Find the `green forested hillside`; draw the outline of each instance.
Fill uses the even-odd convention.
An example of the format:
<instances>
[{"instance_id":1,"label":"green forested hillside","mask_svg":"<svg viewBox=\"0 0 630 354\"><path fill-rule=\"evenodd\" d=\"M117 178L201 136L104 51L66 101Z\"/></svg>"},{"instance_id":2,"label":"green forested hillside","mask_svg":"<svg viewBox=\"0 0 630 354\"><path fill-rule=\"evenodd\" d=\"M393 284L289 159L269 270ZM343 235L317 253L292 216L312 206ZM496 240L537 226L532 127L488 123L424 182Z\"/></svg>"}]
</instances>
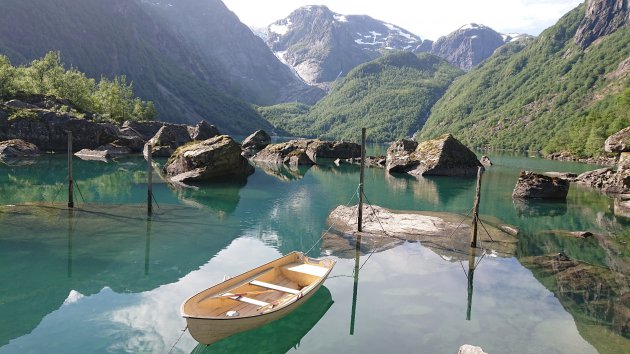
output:
<instances>
[{"instance_id":1,"label":"green forested hillside","mask_svg":"<svg viewBox=\"0 0 630 354\"><path fill-rule=\"evenodd\" d=\"M413 134L420 128L428 116L430 108L441 96L449 85L462 71L450 65L444 60L429 54L416 55L408 52L400 52L383 57L356 67L346 77L336 84L328 95L309 110L305 106L287 105L260 108L259 112L274 125L294 135L337 139L358 140L362 126L368 128L369 139L373 141L390 141Z\"/></svg>"},{"instance_id":2,"label":"green forested hillside","mask_svg":"<svg viewBox=\"0 0 630 354\"><path fill-rule=\"evenodd\" d=\"M628 93L621 93L628 84L628 67L620 64L630 56L630 28L623 28L594 42L584 50L575 43L574 35L585 13L585 7L583 3L562 18L557 24L543 32L539 37L528 43L512 43L501 48L488 60L476 69L458 79L436 104L419 137L423 140L449 132L471 146L487 146L497 148L543 150L547 152L566 151L582 156L596 155L603 152L603 140L610 134L630 124L629 116L622 107L628 107L627 99Z\"/></svg>"}]
</instances>

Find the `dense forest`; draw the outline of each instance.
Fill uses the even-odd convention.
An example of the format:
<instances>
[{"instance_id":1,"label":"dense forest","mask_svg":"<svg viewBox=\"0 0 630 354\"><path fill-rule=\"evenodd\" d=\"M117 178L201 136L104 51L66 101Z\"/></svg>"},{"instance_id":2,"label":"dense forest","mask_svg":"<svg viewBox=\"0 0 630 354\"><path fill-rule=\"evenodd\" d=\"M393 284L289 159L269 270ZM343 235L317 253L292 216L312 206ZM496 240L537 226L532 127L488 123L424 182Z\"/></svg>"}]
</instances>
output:
<instances>
[{"instance_id":1,"label":"dense forest","mask_svg":"<svg viewBox=\"0 0 630 354\"><path fill-rule=\"evenodd\" d=\"M358 66L336 84L328 95L312 107L298 104L287 104L260 108L259 112L274 125L294 135L335 139L358 140L362 126L368 128L369 139L373 141L390 141L411 135L421 128L429 114L430 109L441 96L454 79L463 73L460 69L454 67L438 57L425 53L417 55L409 52L397 52Z\"/></svg>"},{"instance_id":2,"label":"dense forest","mask_svg":"<svg viewBox=\"0 0 630 354\"><path fill-rule=\"evenodd\" d=\"M42 58L33 61L28 65L14 67L6 56L0 55L0 99L7 100L26 94L52 96L69 102L67 109L75 109L79 115L86 112L90 113L97 120L114 122L120 124L126 120L152 120L156 114L155 107L151 101L143 101L133 95L133 83L128 83L125 76L116 77L112 80L102 77L98 82L74 68L65 69L60 52L50 52ZM24 114L24 112L18 111L14 114Z\"/></svg>"}]
</instances>

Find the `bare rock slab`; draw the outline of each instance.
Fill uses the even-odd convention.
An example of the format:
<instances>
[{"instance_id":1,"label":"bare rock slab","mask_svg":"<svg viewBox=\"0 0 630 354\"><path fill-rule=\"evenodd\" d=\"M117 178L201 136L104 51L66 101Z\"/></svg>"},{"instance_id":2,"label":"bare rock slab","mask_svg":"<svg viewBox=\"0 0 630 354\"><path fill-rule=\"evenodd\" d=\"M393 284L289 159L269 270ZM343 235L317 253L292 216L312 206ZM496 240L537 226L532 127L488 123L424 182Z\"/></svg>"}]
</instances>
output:
<instances>
[{"instance_id":1,"label":"bare rock slab","mask_svg":"<svg viewBox=\"0 0 630 354\"><path fill-rule=\"evenodd\" d=\"M478 168L482 166L474 153L450 134L446 134L438 138L420 143L411 140L405 139L394 142L388 149L387 154L387 167L388 172L394 172L406 173L417 176L475 176Z\"/></svg>"},{"instance_id":2,"label":"bare rock slab","mask_svg":"<svg viewBox=\"0 0 630 354\"><path fill-rule=\"evenodd\" d=\"M543 199L566 200L570 184L568 180L556 177L551 177L529 171L522 171L517 182L512 195L513 198L529 199Z\"/></svg>"},{"instance_id":3,"label":"bare rock slab","mask_svg":"<svg viewBox=\"0 0 630 354\"><path fill-rule=\"evenodd\" d=\"M328 220L335 231L326 235L323 240L322 249L342 257L346 255L353 256L355 248L353 243L358 234L362 235L362 243L368 252L372 249L383 250L406 241L420 242L444 258L450 260L467 260L470 247L470 227L472 219L455 214L423 211L396 211L377 206L366 206L363 211L363 232L357 233L357 214L358 206L339 206L330 213ZM478 242L488 249L495 256L512 256L516 249L517 239L506 232L488 223L484 223L490 235L486 234L485 230L478 233Z\"/></svg>"},{"instance_id":4,"label":"bare rock slab","mask_svg":"<svg viewBox=\"0 0 630 354\"><path fill-rule=\"evenodd\" d=\"M230 177L245 178L254 172L254 169L245 158L241 156L241 146L230 137L226 135L221 135L210 139L196 143L191 143L181 147L176 150L164 166L163 171L172 181L185 183L188 182L205 181L223 177Z\"/></svg>"}]
</instances>

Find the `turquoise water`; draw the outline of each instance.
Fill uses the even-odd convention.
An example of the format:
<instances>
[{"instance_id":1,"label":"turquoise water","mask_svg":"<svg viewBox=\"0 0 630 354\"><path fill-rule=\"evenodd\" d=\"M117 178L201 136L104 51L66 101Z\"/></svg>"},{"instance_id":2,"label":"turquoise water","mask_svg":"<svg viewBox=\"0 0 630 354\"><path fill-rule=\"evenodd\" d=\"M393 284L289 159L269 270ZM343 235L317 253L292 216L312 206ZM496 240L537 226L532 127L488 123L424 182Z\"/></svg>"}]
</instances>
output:
<instances>
[{"instance_id":1,"label":"turquoise water","mask_svg":"<svg viewBox=\"0 0 630 354\"><path fill-rule=\"evenodd\" d=\"M240 334L208 347L199 345L186 333L178 340L186 323L179 315L179 306L185 298L219 281L294 250L308 251L327 227L326 217L335 206L347 203L357 187L359 167L327 164L296 170L257 170L246 182L200 185L198 190L174 188L154 178L155 214L146 218L146 164L140 157L121 158L108 163L74 160L76 211L65 209L66 156L46 156L19 166L0 165L0 206L0 253L0 353L168 352L176 342L173 353L215 353L351 352L374 353L456 353L461 344L475 344L490 353L618 353L630 343L627 331L605 312L624 305L614 298L609 306L591 306L545 277L540 271L523 266L527 257L559 253L604 271L603 279L630 275L630 222L613 216L610 198L593 191L572 186L566 203L514 203L510 196L520 169L582 172L596 167L550 161L512 154L489 155L496 165L484 173L480 214L490 223L508 223L521 229L515 257L482 257L474 274L470 321L466 319L469 306L467 264L450 259L419 243L408 243L373 254L360 254L358 282L353 281L355 258L339 258L334 251L315 247L309 255L331 254L338 262L330 278L312 300L291 315L271 325ZM366 194L371 203L394 209L441 211L465 215L471 208L475 184L472 179L392 177L379 168L366 170ZM595 232L598 237L582 240L557 235L562 230Z\"/></svg>"}]
</instances>

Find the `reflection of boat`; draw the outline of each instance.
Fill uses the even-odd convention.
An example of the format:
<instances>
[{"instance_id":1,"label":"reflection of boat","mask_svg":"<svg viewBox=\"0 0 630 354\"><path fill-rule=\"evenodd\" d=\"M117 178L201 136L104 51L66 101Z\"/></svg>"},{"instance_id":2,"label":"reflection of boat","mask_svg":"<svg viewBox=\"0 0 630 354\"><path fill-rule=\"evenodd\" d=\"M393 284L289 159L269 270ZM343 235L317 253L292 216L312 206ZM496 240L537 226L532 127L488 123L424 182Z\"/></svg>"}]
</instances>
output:
<instances>
[{"instance_id":1,"label":"reflection of boat","mask_svg":"<svg viewBox=\"0 0 630 354\"><path fill-rule=\"evenodd\" d=\"M186 318L189 331L198 342L209 344L242 331L256 328L285 316L302 304L317 291L329 274L335 264L334 260L326 259L320 260L312 259L299 252L293 252L285 256L216 285L193 296L184 302L181 307L181 315Z\"/></svg>"},{"instance_id":2,"label":"reflection of boat","mask_svg":"<svg viewBox=\"0 0 630 354\"><path fill-rule=\"evenodd\" d=\"M249 331L242 332L208 346L200 344L191 352L195 354L207 353L259 353L263 347L265 352L272 353L285 353L298 345L302 339L318 322L333 304L333 300L330 291L323 285L308 301L290 314L282 319L265 326Z\"/></svg>"}]
</instances>

